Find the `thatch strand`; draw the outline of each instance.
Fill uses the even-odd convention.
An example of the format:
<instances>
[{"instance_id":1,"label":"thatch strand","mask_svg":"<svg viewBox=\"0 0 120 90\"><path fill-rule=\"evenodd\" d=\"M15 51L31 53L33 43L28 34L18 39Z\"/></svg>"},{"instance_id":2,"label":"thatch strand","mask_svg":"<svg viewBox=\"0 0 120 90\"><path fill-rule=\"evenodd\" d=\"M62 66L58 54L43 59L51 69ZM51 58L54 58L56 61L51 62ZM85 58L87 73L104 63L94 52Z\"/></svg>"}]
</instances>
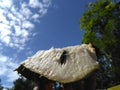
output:
<instances>
[{"instance_id":1,"label":"thatch strand","mask_svg":"<svg viewBox=\"0 0 120 90\"><path fill-rule=\"evenodd\" d=\"M25 70L20 68L23 67L27 69L31 72L33 72L37 74L37 77L39 74L39 79L42 75L43 76L51 80L56 81L63 83L68 83L77 81L85 77L92 72L97 69L98 69L99 65L99 64L96 59L97 59L96 56L94 48L93 49L91 45L83 44L81 45L73 46L62 48L52 48L48 50L45 50L39 51L34 55L21 63L19 67L16 69L19 73L23 73L23 71L25 76Z\"/></svg>"}]
</instances>

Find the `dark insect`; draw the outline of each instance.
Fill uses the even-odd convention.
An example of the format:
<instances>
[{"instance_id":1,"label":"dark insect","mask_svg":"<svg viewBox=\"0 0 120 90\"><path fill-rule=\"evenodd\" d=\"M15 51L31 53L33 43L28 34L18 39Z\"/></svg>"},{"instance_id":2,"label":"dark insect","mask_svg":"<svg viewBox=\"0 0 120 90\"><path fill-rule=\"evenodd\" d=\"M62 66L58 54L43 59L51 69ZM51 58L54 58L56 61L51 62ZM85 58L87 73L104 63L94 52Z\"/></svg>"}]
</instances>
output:
<instances>
[{"instance_id":1,"label":"dark insect","mask_svg":"<svg viewBox=\"0 0 120 90\"><path fill-rule=\"evenodd\" d=\"M66 63L67 55L67 51L64 51L61 56L60 59L60 63L61 65Z\"/></svg>"}]
</instances>

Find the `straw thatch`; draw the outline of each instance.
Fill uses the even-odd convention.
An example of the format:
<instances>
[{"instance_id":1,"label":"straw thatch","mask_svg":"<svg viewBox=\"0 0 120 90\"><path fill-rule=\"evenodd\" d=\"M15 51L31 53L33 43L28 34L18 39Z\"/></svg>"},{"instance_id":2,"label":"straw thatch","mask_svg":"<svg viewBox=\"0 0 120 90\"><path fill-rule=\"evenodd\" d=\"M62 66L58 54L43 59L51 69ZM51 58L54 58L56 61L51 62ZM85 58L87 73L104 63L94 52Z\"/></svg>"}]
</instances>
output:
<instances>
[{"instance_id":1,"label":"straw thatch","mask_svg":"<svg viewBox=\"0 0 120 90\"><path fill-rule=\"evenodd\" d=\"M57 81L63 83L68 83L73 82L79 80L83 78L95 70L98 69L99 65L97 61L96 60L96 55L94 50L95 49L91 47L91 45L82 44L82 45L73 46L62 48L63 49L57 48L52 48L48 50L45 50L39 51L34 55L21 63L19 67L16 70L23 75L29 78L37 78L37 79L43 76L51 80Z\"/></svg>"}]
</instances>

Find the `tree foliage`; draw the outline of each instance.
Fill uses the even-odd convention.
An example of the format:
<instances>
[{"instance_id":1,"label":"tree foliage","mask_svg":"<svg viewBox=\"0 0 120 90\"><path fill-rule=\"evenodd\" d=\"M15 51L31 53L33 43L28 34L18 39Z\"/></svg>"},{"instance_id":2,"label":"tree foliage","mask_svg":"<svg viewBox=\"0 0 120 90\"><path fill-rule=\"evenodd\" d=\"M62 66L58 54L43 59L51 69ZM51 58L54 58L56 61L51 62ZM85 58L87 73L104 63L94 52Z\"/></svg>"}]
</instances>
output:
<instances>
[{"instance_id":1,"label":"tree foliage","mask_svg":"<svg viewBox=\"0 0 120 90\"><path fill-rule=\"evenodd\" d=\"M89 3L86 11L83 15L81 19L80 20L80 25L83 30L85 30L85 33L83 39L83 43L87 43L91 42L96 49L97 54L99 62L100 62L101 66L99 72L98 78L99 86L97 87L101 87L101 88L109 86L113 84L120 83L120 45L119 47L120 43L120 2L118 2L115 0L99 0L95 3ZM100 83L101 81L101 85Z\"/></svg>"},{"instance_id":2,"label":"tree foliage","mask_svg":"<svg viewBox=\"0 0 120 90\"><path fill-rule=\"evenodd\" d=\"M25 78L22 77L18 78L15 82L14 80L14 85L12 89L10 90L33 90L34 85L33 82Z\"/></svg>"},{"instance_id":3,"label":"tree foliage","mask_svg":"<svg viewBox=\"0 0 120 90\"><path fill-rule=\"evenodd\" d=\"M1 78L0 80L0 90L3 90L3 87L1 83Z\"/></svg>"}]
</instances>

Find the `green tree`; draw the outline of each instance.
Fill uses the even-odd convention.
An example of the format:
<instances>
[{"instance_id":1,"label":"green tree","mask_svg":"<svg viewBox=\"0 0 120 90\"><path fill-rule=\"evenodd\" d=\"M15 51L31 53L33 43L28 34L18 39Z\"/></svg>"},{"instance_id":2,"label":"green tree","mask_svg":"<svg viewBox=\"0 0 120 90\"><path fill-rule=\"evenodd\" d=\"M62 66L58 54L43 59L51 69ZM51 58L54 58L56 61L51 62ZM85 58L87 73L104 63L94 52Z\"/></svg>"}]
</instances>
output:
<instances>
[{"instance_id":1,"label":"green tree","mask_svg":"<svg viewBox=\"0 0 120 90\"><path fill-rule=\"evenodd\" d=\"M0 90L3 90L3 87L1 83L1 78L0 80Z\"/></svg>"},{"instance_id":2,"label":"green tree","mask_svg":"<svg viewBox=\"0 0 120 90\"><path fill-rule=\"evenodd\" d=\"M10 90L33 90L34 85L33 82L25 78L22 77L18 78L15 82L14 80L14 85L12 89Z\"/></svg>"},{"instance_id":3,"label":"green tree","mask_svg":"<svg viewBox=\"0 0 120 90\"><path fill-rule=\"evenodd\" d=\"M85 33L83 39L83 43L87 43L91 42L96 49L97 56L100 63L100 69L98 73L96 74L99 74L97 78L98 80L98 84L100 84L96 87L101 88L105 88L115 84L120 83L120 45L119 47L120 43L120 2L117 2L117 0L99 0L95 3L89 3L86 11L83 15L81 19L80 20L80 25L83 30L85 30Z\"/></svg>"}]
</instances>

